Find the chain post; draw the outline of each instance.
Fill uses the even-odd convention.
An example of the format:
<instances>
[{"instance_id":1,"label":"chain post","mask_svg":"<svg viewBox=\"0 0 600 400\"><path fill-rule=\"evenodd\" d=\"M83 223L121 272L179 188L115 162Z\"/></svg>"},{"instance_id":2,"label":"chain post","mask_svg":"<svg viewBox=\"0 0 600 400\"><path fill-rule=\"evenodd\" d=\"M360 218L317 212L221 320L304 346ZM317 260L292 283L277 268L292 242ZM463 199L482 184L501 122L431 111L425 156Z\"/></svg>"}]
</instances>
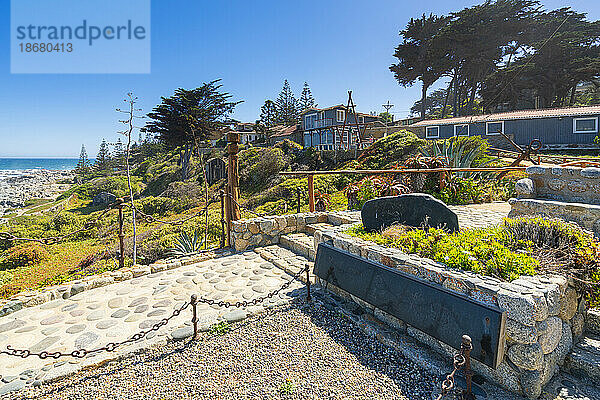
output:
<instances>
[{"instance_id":1,"label":"chain post","mask_svg":"<svg viewBox=\"0 0 600 400\"><path fill-rule=\"evenodd\" d=\"M120 254L119 255L119 267L123 269L125 265L124 262L124 230L123 232L124 222L123 207L124 199L120 198L116 200L117 203L116 207L118 210L118 216L119 234L118 232Z\"/></svg>"},{"instance_id":2,"label":"chain post","mask_svg":"<svg viewBox=\"0 0 600 400\"><path fill-rule=\"evenodd\" d=\"M307 302L310 302L312 300L311 295L311 289L310 274L310 270L308 262L305 267L306 273L306 278L307 294L306 298Z\"/></svg>"},{"instance_id":3,"label":"chain post","mask_svg":"<svg viewBox=\"0 0 600 400\"><path fill-rule=\"evenodd\" d=\"M193 340L197 339L198 335L198 328L197 307L197 295L192 293L190 303L192 306L192 316L193 332L194 330L193 336Z\"/></svg>"},{"instance_id":4,"label":"chain post","mask_svg":"<svg viewBox=\"0 0 600 400\"><path fill-rule=\"evenodd\" d=\"M466 381L466 389L462 395L463 400L475 400L475 397L472 392L472 380L473 372L470 365L470 354L472 350L472 341L469 335L462 335L461 349L465 360L464 369L464 373Z\"/></svg>"},{"instance_id":5,"label":"chain post","mask_svg":"<svg viewBox=\"0 0 600 400\"><path fill-rule=\"evenodd\" d=\"M220 248L224 248L225 246L225 210L224 205L225 207L224 197L225 195L224 190L221 189L219 193L220 199L221 221L220 219L221 225L221 233L220 244Z\"/></svg>"}]
</instances>

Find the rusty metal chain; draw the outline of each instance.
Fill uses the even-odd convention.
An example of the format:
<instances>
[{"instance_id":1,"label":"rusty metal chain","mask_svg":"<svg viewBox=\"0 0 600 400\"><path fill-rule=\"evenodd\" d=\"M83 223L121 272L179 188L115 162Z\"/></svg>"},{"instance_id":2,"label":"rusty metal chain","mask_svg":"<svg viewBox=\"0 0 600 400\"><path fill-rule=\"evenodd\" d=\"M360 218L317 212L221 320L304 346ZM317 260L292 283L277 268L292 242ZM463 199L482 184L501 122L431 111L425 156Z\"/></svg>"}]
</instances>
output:
<instances>
[{"instance_id":1,"label":"rusty metal chain","mask_svg":"<svg viewBox=\"0 0 600 400\"><path fill-rule=\"evenodd\" d=\"M61 242L66 239L79 233L91 230L95 227L97 222L113 209L117 203L113 203L99 215L97 217L90 221L85 222L83 227L79 229L69 233L59 236L43 238L28 238L18 237L9 232L0 232L0 240L13 241L19 241L34 242L39 243L45 245L53 245Z\"/></svg>"},{"instance_id":2,"label":"rusty metal chain","mask_svg":"<svg viewBox=\"0 0 600 400\"><path fill-rule=\"evenodd\" d=\"M453 356L453 370L444 380L441 385L441 391L436 400L440 400L450 392L455 386L454 376L460 369L464 367L464 373L467 383L467 387L460 397L461 399L470 400L474 399L471 389L471 383L472 373L470 365L470 354L473 348L471 338L467 335L463 335L461 343L461 350Z\"/></svg>"},{"instance_id":3,"label":"rusty metal chain","mask_svg":"<svg viewBox=\"0 0 600 400\"><path fill-rule=\"evenodd\" d=\"M0 351L0 355L3 354L22 358L26 358L30 356L36 356L42 359L52 358L57 359L61 357L67 357L82 358L88 355L102 352L103 351L111 352L123 345L135 342L143 338L150 332L157 331L163 326L169 323L170 320L176 316L180 315L182 311L189 307L191 303L186 301L179 307L173 310L172 314L168 317L162 319L148 329L140 331L124 341L118 342L111 342L101 347L90 350L83 349L77 349L69 353L58 352L49 352L45 351L37 352L33 352L27 349L15 349L8 345L6 350Z\"/></svg>"},{"instance_id":4,"label":"rusty metal chain","mask_svg":"<svg viewBox=\"0 0 600 400\"><path fill-rule=\"evenodd\" d=\"M245 206L240 205L229 192L224 194L225 197L229 197L235 205L241 209L243 209L259 217L263 217L268 216L270 215L266 213L259 213Z\"/></svg>"},{"instance_id":5,"label":"rusty metal chain","mask_svg":"<svg viewBox=\"0 0 600 400\"><path fill-rule=\"evenodd\" d=\"M257 305L277 295L282 291L288 288L294 281L299 280L300 276L305 273L309 270L309 265L306 265L304 268L294 275L289 281L285 282L282 286L275 290L263 296L259 297L253 299L248 301L244 300L245 301L230 302L219 300L207 299L201 296L198 296L197 301L199 303L203 303L209 305L216 305L220 307L231 308L229 307L239 308Z\"/></svg>"},{"instance_id":6,"label":"rusty metal chain","mask_svg":"<svg viewBox=\"0 0 600 400\"><path fill-rule=\"evenodd\" d=\"M145 213L141 211L131 203L127 203L126 206L133 210L138 214L142 216L147 223L153 223L157 222L165 224L174 225L181 225L186 222L192 219L200 217L208 210L208 205L203 208L199 211L188 217L173 221L162 220Z\"/></svg>"}]
</instances>

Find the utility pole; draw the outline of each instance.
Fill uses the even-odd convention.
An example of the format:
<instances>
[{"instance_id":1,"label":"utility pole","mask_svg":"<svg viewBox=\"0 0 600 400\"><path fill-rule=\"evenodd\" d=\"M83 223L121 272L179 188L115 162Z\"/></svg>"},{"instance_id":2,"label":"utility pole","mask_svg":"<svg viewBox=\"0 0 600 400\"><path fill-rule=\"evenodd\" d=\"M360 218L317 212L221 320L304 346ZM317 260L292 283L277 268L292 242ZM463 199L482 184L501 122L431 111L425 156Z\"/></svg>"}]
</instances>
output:
<instances>
[{"instance_id":1,"label":"utility pole","mask_svg":"<svg viewBox=\"0 0 600 400\"><path fill-rule=\"evenodd\" d=\"M389 99L386 104L382 105L382 106L386 111L386 113L390 115L389 112L389 110L395 105L391 104L390 105ZM384 137L386 137L388 134L388 120L386 117L385 126L385 133Z\"/></svg>"}]
</instances>

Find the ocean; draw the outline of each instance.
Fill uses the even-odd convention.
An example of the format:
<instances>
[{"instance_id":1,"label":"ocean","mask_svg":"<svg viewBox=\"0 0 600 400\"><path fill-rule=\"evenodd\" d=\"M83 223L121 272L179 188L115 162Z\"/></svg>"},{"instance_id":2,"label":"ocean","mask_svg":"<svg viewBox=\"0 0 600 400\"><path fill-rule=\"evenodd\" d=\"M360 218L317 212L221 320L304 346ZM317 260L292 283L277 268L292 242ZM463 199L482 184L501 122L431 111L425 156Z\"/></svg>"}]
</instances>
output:
<instances>
[{"instance_id":1,"label":"ocean","mask_svg":"<svg viewBox=\"0 0 600 400\"><path fill-rule=\"evenodd\" d=\"M29 170L34 169L57 170L71 170L75 168L79 160L76 158L0 158L0 171L5 170Z\"/></svg>"}]
</instances>

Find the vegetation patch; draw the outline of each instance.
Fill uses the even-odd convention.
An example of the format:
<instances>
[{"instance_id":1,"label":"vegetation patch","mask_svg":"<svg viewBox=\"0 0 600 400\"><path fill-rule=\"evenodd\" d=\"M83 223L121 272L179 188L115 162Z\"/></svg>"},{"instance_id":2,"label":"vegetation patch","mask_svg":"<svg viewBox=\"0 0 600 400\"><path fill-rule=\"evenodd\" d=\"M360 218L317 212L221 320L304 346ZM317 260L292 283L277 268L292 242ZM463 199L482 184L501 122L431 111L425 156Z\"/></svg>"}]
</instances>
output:
<instances>
[{"instance_id":1,"label":"vegetation patch","mask_svg":"<svg viewBox=\"0 0 600 400\"><path fill-rule=\"evenodd\" d=\"M524 218L513 219L507 218L501 226L482 229L468 229L455 233L449 233L443 230L429 227L413 228L397 225L385 229L380 232L366 232L361 224L348 229L346 233L384 246L395 247L409 254L414 254L440 262L451 268L466 270L508 281L512 281L522 275L534 275L540 273L553 273L565 275L574 279L588 295L588 301L591 306L600 305L600 245L591 235L573 224L566 223L558 219Z\"/></svg>"}]
</instances>

